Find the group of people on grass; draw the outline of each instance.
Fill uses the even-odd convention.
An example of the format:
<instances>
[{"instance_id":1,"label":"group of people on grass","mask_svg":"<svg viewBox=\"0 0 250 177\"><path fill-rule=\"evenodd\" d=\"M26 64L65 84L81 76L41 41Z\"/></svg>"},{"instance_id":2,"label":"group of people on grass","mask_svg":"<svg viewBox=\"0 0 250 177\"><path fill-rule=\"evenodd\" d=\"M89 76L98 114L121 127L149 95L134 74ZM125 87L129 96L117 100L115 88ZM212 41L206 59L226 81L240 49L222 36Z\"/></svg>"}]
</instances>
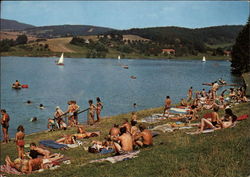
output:
<instances>
[{"instance_id":1,"label":"group of people on grass","mask_svg":"<svg viewBox=\"0 0 250 177\"><path fill-rule=\"evenodd\" d=\"M99 152L103 149L113 149L116 153L117 155L124 154L131 152L135 149L142 147L148 147L153 145L153 139L152 132L145 127L145 126L141 124L137 127L137 116L135 112L132 112L131 120L129 122L128 119L124 119L124 122L119 126L118 124L114 124L114 126L110 129L109 134L110 135L106 136L104 141L94 141L93 140L92 145L89 149L90 152Z\"/></svg>"},{"instance_id":2,"label":"group of people on grass","mask_svg":"<svg viewBox=\"0 0 250 177\"><path fill-rule=\"evenodd\" d=\"M47 124L48 129L52 130L56 127L64 130L68 127L73 127L79 124L78 119L78 114L84 112L84 111L88 111L87 123L88 125L92 125L96 122L99 122L101 119L101 112L103 108L103 103L102 103L100 98L98 96L96 99L97 102L95 106L95 104L93 104L93 100L89 100L88 102L89 104L89 108L85 110L81 111L80 112L80 108L74 100L68 101L68 107L67 111L63 112L59 106L57 106L54 114L54 118L48 118L48 126ZM67 114L68 120L68 125L67 125L65 120L63 120L64 116L65 118ZM95 114L96 116L96 121L95 118Z\"/></svg>"},{"instance_id":3,"label":"group of people on grass","mask_svg":"<svg viewBox=\"0 0 250 177\"><path fill-rule=\"evenodd\" d=\"M200 91L196 91L194 95L192 86L188 90L187 95L187 99L181 99L180 106L183 108L188 108L189 110L187 114L179 115L169 119L179 120L190 123L191 121L198 120L199 118L198 112L205 110L213 110L213 111L208 118L204 118L200 119L200 128L198 132L202 132L204 129L209 128L218 129L223 128L227 128L233 125L237 118L233 113L231 109L230 109L232 104L238 104L242 102L247 102L248 100L245 93L245 89L243 87L237 88L232 88L223 90L219 96L217 92L220 86L217 82L211 83L211 87L207 92L204 88ZM171 107L171 100L168 95L165 100L165 106L163 115L168 114ZM218 114L219 109L225 110L225 116L220 118ZM227 95L225 93L229 91Z\"/></svg>"}]
</instances>

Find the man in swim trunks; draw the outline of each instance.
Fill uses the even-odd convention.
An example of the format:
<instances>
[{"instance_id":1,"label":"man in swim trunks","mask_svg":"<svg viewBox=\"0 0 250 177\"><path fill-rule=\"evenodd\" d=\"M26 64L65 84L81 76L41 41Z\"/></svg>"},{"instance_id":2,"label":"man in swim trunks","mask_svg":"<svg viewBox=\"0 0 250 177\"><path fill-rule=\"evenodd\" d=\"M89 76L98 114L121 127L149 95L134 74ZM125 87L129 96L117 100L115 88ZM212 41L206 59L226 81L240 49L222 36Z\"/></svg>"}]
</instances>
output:
<instances>
[{"instance_id":1,"label":"man in swim trunks","mask_svg":"<svg viewBox=\"0 0 250 177\"><path fill-rule=\"evenodd\" d=\"M166 96L165 103L164 111L163 116L165 116L166 111L170 109L171 107L171 102L172 102L169 96Z\"/></svg>"},{"instance_id":2,"label":"man in swim trunks","mask_svg":"<svg viewBox=\"0 0 250 177\"><path fill-rule=\"evenodd\" d=\"M139 128L141 132L142 133L140 133L135 137L136 143L137 144L142 147L148 147L153 145L153 141L152 132L150 130L146 129L147 128L143 125L141 124L140 123ZM142 138L142 141L138 140L141 138Z\"/></svg>"},{"instance_id":3,"label":"man in swim trunks","mask_svg":"<svg viewBox=\"0 0 250 177\"><path fill-rule=\"evenodd\" d=\"M120 132L121 132L119 137L114 138L115 141L119 141L118 142L114 142L114 144L115 150L117 154L125 154L129 152L133 151L133 144L132 135L131 137L130 133L126 132L126 128L125 127L121 127L123 128L120 128ZM118 143L119 142L121 143Z\"/></svg>"},{"instance_id":4,"label":"man in swim trunks","mask_svg":"<svg viewBox=\"0 0 250 177\"><path fill-rule=\"evenodd\" d=\"M1 116L1 121L3 136L4 136L3 143L8 143L9 141L8 129L9 127L9 120L10 120L9 116L6 111L5 109L1 109L1 113L2 117Z\"/></svg>"}]
</instances>

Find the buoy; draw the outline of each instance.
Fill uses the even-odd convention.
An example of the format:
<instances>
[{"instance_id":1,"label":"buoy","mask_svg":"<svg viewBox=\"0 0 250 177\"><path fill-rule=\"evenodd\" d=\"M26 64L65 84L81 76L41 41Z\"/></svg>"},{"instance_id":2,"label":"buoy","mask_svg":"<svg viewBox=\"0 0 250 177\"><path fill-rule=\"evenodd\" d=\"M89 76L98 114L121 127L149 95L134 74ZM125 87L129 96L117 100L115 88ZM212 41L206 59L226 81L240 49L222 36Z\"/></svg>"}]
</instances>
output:
<instances>
[{"instance_id":1,"label":"buoy","mask_svg":"<svg viewBox=\"0 0 250 177\"><path fill-rule=\"evenodd\" d=\"M26 88L30 87L26 84L27 85L22 85L22 88Z\"/></svg>"}]
</instances>

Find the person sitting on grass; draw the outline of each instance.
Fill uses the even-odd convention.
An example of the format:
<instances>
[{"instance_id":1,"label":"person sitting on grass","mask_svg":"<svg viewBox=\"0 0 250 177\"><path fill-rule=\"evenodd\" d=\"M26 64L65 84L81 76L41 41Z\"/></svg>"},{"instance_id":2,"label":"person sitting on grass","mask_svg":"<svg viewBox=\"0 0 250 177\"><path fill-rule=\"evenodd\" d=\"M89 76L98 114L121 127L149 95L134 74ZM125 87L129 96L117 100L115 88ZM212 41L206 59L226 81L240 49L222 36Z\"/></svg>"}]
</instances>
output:
<instances>
[{"instance_id":1,"label":"person sitting on grass","mask_svg":"<svg viewBox=\"0 0 250 177\"><path fill-rule=\"evenodd\" d=\"M180 106L186 106L184 107L188 106L188 105L185 99L182 98L180 104Z\"/></svg>"},{"instance_id":2,"label":"person sitting on grass","mask_svg":"<svg viewBox=\"0 0 250 177\"><path fill-rule=\"evenodd\" d=\"M203 130L208 128L217 129L221 126L222 122L219 117L218 113L219 107L214 107L213 110L214 110L211 114L211 118L206 118L208 119L203 118L201 119L200 128L198 131L199 132L203 132Z\"/></svg>"},{"instance_id":3,"label":"person sitting on grass","mask_svg":"<svg viewBox=\"0 0 250 177\"><path fill-rule=\"evenodd\" d=\"M115 137L119 136L120 132L119 125L118 124L114 124L114 126L110 129L109 134L108 138L109 137L112 141L113 137Z\"/></svg>"},{"instance_id":4,"label":"person sitting on grass","mask_svg":"<svg viewBox=\"0 0 250 177\"><path fill-rule=\"evenodd\" d=\"M126 128L126 132L129 132L130 134L131 129L131 125L128 121L128 119L124 119L124 121L122 125L121 124L120 128L125 127Z\"/></svg>"},{"instance_id":5,"label":"person sitting on grass","mask_svg":"<svg viewBox=\"0 0 250 177\"><path fill-rule=\"evenodd\" d=\"M18 153L18 157L22 159L24 158L24 144L25 146L24 138L25 136L24 131L24 127L21 125L19 125L17 129L17 132L15 138L17 149Z\"/></svg>"},{"instance_id":6,"label":"person sitting on grass","mask_svg":"<svg viewBox=\"0 0 250 177\"><path fill-rule=\"evenodd\" d=\"M130 133L126 131L126 127L121 127L120 130L120 136L118 137L114 137L113 140L118 142L114 142L115 151L117 155L125 154L130 152L133 151L133 142L132 137Z\"/></svg>"},{"instance_id":7,"label":"person sitting on grass","mask_svg":"<svg viewBox=\"0 0 250 177\"><path fill-rule=\"evenodd\" d=\"M30 144L30 151L28 155L33 159L40 158L38 157L48 158L50 155L51 154L50 151L47 150L36 146L37 145L33 142L31 143Z\"/></svg>"},{"instance_id":8,"label":"person sitting on grass","mask_svg":"<svg viewBox=\"0 0 250 177\"><path fill-rule=\"evenodd\" d=\"M131 115L131 121L133 121L137 122L137 116L136 112L132 112Z\"/></svg>"},{"instance_id":9,"label":"person sitting on grass","mask_svg":"<svg viewBox=\"0 0 250 177\"><path fill-rule=\"evenodd\" d=\"M135 140L137 145L139 145L141 147L148 147L153 145L153 141L152 132L150 130L146 129L146 127L144 125L140 124L139 126L140 132L137 136L136 134Z\"/></svg>"},{"instance_id":10,"label":"person sitting on grass","mask_svg":"<svg viewBox=\"0 0 250 177\"><path fill-rule=\"evenodd\" d=\"M225 109L225 115L222 119L222 123L221 128L228 128L232 126L233 126L237 119L237 116L233 114L232 110L228 108L229 109Z\"/></svg>"}]
</instances>

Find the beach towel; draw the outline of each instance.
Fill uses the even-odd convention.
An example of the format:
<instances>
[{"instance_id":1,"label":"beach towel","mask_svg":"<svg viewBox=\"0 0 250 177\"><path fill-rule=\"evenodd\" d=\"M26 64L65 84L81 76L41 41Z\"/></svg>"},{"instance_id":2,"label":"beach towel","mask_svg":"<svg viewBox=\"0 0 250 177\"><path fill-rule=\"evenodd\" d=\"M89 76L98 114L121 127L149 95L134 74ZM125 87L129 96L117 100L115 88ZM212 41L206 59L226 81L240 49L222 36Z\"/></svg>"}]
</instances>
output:
<instances>
[{"instance_id":1,"label":"beach towel","mask_svg":"<svg viewBox=\"0 0 250 177\"><path fill-rule=\"evenodd\" d=\"M247 119L249 117L248 114L244 114L246 115L242 115L237 118L237 121L239 121Z\"/></svg>"},{"instance_id":2,"label":"beach towel","mask_svg":"<svg viewBox=\"0 0 250 177\"><path fill-rule=\"evenodd\" d=\"M43 145L43 146L55 149L68 148L68 146L64 144L60 144L52 140L41 140L43 141L39 141L39 144Z\"/></svg>"},{"instance_id":3,"label":"beach towel","mask_svg":"<svg viewBox=\"0 0 250 177\"><path fill-rule=\"evenodd\" d=\"M16 169L11 167L12 166L6 165L1 165L0 168L0 172L2 172L10 174L21 175L22 173L17 170Z\"/></svg>"},{"instance_id":4,"label":"beach towel","mask_svg":"<svg viewBox=\"0 0 250 177\"><path fill-rule=\"evenodd\" d=\"M104 149L101 149L100 153L103 154L113 153L114 151L114 149L108 149L102 148Z\"/></svg>"},{"instance_id":5,"label":"beach towel","mask_svg":"<svg viewBox=\"0 0 250 177\"><path fill-rule=\"evenodd\" d=\"M207 113L203 115L203 118L208 119L206 118L211 118L212 117L212 113L210 112L211 113Z\"/></svg>"},{"instance_id":6,"label":"beach towel","mask_svg":"<svg viewBox=\"0 0 250 177\"><path fill-rule=\"evenodd\" d=\"M170 108L170 111L172 111L180 113L187 113L190 109L174 108Z\"/></svg>"},{"instance_id":7,"label":"beach towel","mask_svg":"<svg viewBox=\"0 0 250 177\"><path fill-rule=\"evenodd\" d=\"M129 152L129 153L122 155L115 156L111 157L104 158L95 160L92 160L88 163L92 163L99 162L108 161L112 163L116 163L117 162L126 160L131 159L139 156L136 156L139 154L140 150L137 151Z\"/></svg>"}]
</instances>

